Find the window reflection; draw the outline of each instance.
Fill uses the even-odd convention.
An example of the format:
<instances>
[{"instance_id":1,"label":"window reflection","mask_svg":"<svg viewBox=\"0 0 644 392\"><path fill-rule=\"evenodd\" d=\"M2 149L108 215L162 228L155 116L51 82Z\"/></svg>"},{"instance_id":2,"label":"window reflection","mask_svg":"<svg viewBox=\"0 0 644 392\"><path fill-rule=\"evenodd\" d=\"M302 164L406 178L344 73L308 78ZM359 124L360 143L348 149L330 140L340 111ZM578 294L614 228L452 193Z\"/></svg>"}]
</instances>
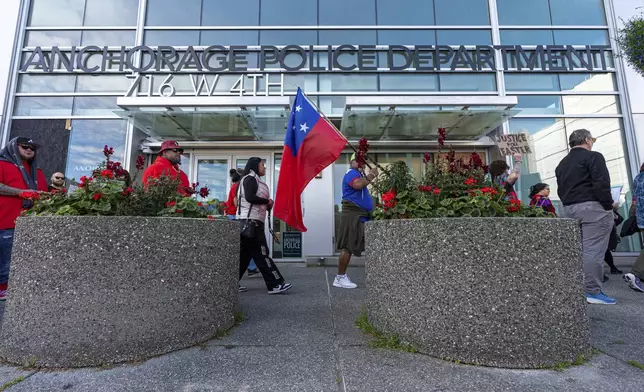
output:
<instances>
[{"instance_id":1,"label":"window reflection","mask_svg":"<svg viewBox=\"0 0 644 392\"><path fill-rule=\"evenodd\" d=\"M122 120L73 120L70 135L70 140L67 161L66 177L78 180L83 176L91 175L92 171L97 168L98 164L104 160L103 149L105 145L113 147L114 151L113 160L122 162L124 156L127 122Z\"/></svg>"},{"instance_id":2,"label":"window reflection","mask_svg":"<svg viewBox=\"0 0 644 392\"><path fill-rule=\"evenodd\" d=\"M350 1L342 0L326 0L320 1L319 8L319 25L376 25L375 8L375 4L374 0L354 0Z\"/></svg>"},{"instance_id":3,"label":"window reflection","mask_svg":"<svg viewBox=\"0 0 644 392\"><path fill-rule=\"evenodd\" d=\"M515 107L516 109L520 109L522 115L529 114L561 114L561 96L553 96L539 95L533 96L523 95L518 97L518 103Z\"/></svg>"},{"instance_id":4,"label":"window reflection","mask_svg":"<svg viewBox=\"0 0 644 392\"><path fill-rule=\"evenodd\" d=\"M204 46L216 45L229 46L236 45L249 46L258 45L259 39L259 34L257 30L215 30L211 31L202 31L200 44Z\"/></svg>"},{"instance_id":5,"label":"window reflection","mask_svg":"<svg viewBox=\"0 0 644 392\"><path fill-rule=\"evenodd\" d=\"M319 96L318 99L319 103L318 104L319 109L326 115L343 115L346 101L346 98L342 96Z\"/></svg>"},{"instance_id":6,"label":"window reflection","mask_svg":"<svg viewBox=\"0 0 644 392\"><path fill-rule=\"evenodd\" d=\"M570 73L566 74L559 74L562 91L616 91L616 86L614 74L607 73L589 74L591 73Z\"/></svg>"},{"instance_id":7,"label":"window reflection","mask_svg":"<svg viewBox=\"0 0 644 392\"><path fill-rule=\"evenodd\" d=\"M379 25L434 25L434 13L433 0L377 0L377 16ZM403 10L413 10L413 12L403 12Z\"/></svg>"},{"instance_id":8,"label":"window reflection","mask_svg":"<svg viewBox=\"0 0 644 392\"><path fill-rule=\"evenodd\" d=\"M529 74L507 73L504 75L506 88L507 91L559 91L559 82L556 74Z\"/></svg>"},{"instance_id":9,"label":"window reflection","mask_svg":"<svg viewBox=\"0 0 644 392\"><path fill-rule=\"evenodd\" d=\"M549 0L533 0L527 1L505 0L496 0L500 25L551 25L549 6Z\"/></svg>"},{"instance_id":10,"label":"window reflection","mask_svg":"<svg viewBox=\"0 0 644 392\"><path fill-rule=\"evenodd\" d=\"M262 30L260 33L260 45L273 45L277 46L296 45L308 46L317 44L317 30L299 30L295 32L291 30Z\"/></svg>"},{"instance_id":11,"label":"window reflection","mask_svg":"<svg viewBox=\"0 0 644 392\"><path fill-rule=\"evenodd\" d=\"M28 31L26 34L26 46L30 47L41 46L58 46L63 47L80 46L81 31Z\"/></svg>"},{"instance_id":12,"label":"window reflection","mask_svg":"<svg viewBox=\"0 0 644 392\"><path fill-rule=\"evenodd\" d=\"M555 44L564 45L609 45L608 32L605 30L554 30L554 40Z\"/></svg>"},{"instance_id":13,"label":"window reflection","mask_svg":"<svg viewBox=\"0 0 644 392\"><path fill-rule=\"evenodd\" d=\"M554 1L550 0L550 5L553 25L606 25L606 21L603 0L564 0Z\"/></svg>"},{"instance_id":14,"label":"window reflection","mask_svg":"<svg viewBox=\"0 0 644 392\"><path fill-rule=\"evenodd\" d=\"M32 26L80 26L82 23L85 0L59 0L55 1L49 0L31 0L31 7L29 25Z\"/></svg>"},{"instance_id":15,"label":"window reflection","mask_svg":"<svg viewBox=\"0 0 644 392\"><path fill-rule=\"evenodd\" d=\"M259 24L259 0L203 0L201 15L201 25L206 26L255 26Z\"/></svg>"},{"instance_id":16,"label":"window reflection","mask_svg":"<svg viewBox=\"0 0 644 392\"><path fill-rule=\"evenodd\" d=\"M438 76L434 74L394 74L389 73L380 75L380 91L438 91Z\"/></svg>"},{"instance_id":17,"label":"window reflection","mask_svg":"<svg viewBox=\"0 0 644 392\"><path fill-rule=\"evenodd\" d=\"M552 31L550 30L500 30L501 43L504 45L552 45L554 41Z\"/></svg>"},{"instance_id":18,"label":"window reflection","mask_svg":"<svg viewBox=\"0 0 644 392\"><path fill-rule=\"evenodd\" d=\"M78 92L113 92L123 94L128 90L132 82L132 79L128 79L124 74L119 74L117 75L78 75L76 90Z\"/></svg>"},{"instance_id":19,"label":"window reflection","mask_svg":"<svg viewBox=\"0 0 644 392\"><path fill-rule=\"evenodd\" d=\"M261 25L278 25L285 26L296 25L300 26L317 25L318 4L318 0L301 0L297 1L287 0L272 0L268 1L262 1L261 6Z\"/></svg>"},{"instance_id":20,"label":"window reflection","mask_svg":"<svg viewBox=\"0 0 644 392\"><path fill-rule=\"evenodd\" d=\"M113 31L105 30L101 31L95 30L83 31L81 43L84 46L93 45L101 47L104 46L133 46L135 43L135 31Z\"/></svg>"},{"instance_id":21,"label":"window reflection","mask_svg":"<svg viewBox=\"0 0 644 392\"><path fill-rule=\"evenodd\" d=\"M89 26L136 26L138 12L139 0L87 0L84 19L84 25Z\"/></svg>"},{"instance_id":22,"label":"window reflection","mask_svg":"<svg viewBox=\"0 0 644 392\"><path fill-rule=\"evenodd\" d=\"M376 42L376 31L368 30L319 30L319 45L340 45L344 44L361 45L374 45Z\"/></svg>"},{"instance_id":23,"label":"window reflection","mask_svg":"<svg viewBox=\"0 0 644 392\"><path fill-rule=\"evenodd\" d=\"M144 37L144 44L148 46L157 46L161 45L168 46L186 46L197 45L200 41L200 31L176 30L152 30L150 31L146 31Z\"/></svg>"},{"instance_id":24,"label":"window reflection","mask_svg":"<svg viewBox=\"0 0 644 392\"><path fill-rule=\"evenodd\" d=\"M442 45L489 45L492 43L491 34L489 30L437 30L437 44Z\"/></svg>"},{"instance_id":25,"label":"window reflection","mask_svg":"<svg viewBox=\"0 0 644 392\"><path fill-rule=\"evenodd\" d=\"M475 74L455 73L451 74L441 73L439 77L440 83L440 91L496 91L496 80L494 74Z\"/></svg>"},{"instance_id":26,"label":"window reflection","mask_svg":"<svg viewBox=\"0 0 644 392\"><path fill-rule=\"evenodd\" d=\"M121 108L116 105L117 96L105 97L85 97L75 97L74 100L73 115L95 116L113 116L115 110L121 110Z\"/></svg>"},{"instance_id":27,"label":"window reflection","mask_svg":"<svg viewBox=\"0 0 644 392\"><path fill-rule=\"evenodd\" d=\"M71 115L73 99L72 97L17 97L15 102L14 115L19 116L66 116Z\"/></svg>"},{"instance_id":28,"label":"window reflection","mask_svg":"<svg viewBox=\"0 0 644 392\"><path fill-rule=\"evenodd\" d=\"M67 74L58 75L21 74L19 77L18 88L17 92L26 93L51 92L73 92L76 78L76 76Z\"/></svg>"},{"instance_id":29,"label":"window reflection","mask_svg":"<svg viewBox=\"0 0 644 392\"><path fill-rule=\"evenodd\" d=\"M157 26L192 26L200 24L201 16L201 0L182 0L179 7L176 0L147 0L146 17L146 25Z\"/></svg>"},{"instance_id":30,"label":"window reflection","mask_svg":"<svg viewBox=\"0 0 644 392\"><path fill-rule=\"evenodd\" d=\"M210 191L208 199L210 200L215 199L222 201L227 199L228 164L228 159L197 159L197 177L196 181L199 182L199 186L207 186ZM197 196L198 200L206 200L198 196Z\"/></svg>"},{"instance_id":31,"label":"window reflection","mask_svg":"<svg viewBox=\"0 0 644 392\"><path fill-rule=\"evenodd\" d=\"M320 75L320 86L319 91L330 91L334 92L353 91L377 91L377 75L357 74L335 74L331 75Z\"/></svg>"},{"instance_id":32,"label":"window reflection","mask_svg":"<svg viewBox=\"0 0 644 392\"><path fill-rule=\"evenodd\" d=\"M563 100L564 114L619 114L620 111L616 95L584 95L578 96L572 95L562 96Z\"/></svg>"},{"instance_id":33,"label":"window reflection","mask_svg":"<svg viewBox=\"0 0 644 392\"><path fill-rule=\"evenodd\" d=\"M435 34L435 30L378 30L377 34L378 38L378 45L434 45L436 41Z\"/></svg>"},{"instance_id":34,"label":"window reflection","mask_svg":"<svg viewBox=\"0 0 644 392\"><path fill-rule=\"evenodd\" d=\"M434 0L435 5L436 25L489 25L489 9L487 0Z\"/></svg>"}]
</instances>

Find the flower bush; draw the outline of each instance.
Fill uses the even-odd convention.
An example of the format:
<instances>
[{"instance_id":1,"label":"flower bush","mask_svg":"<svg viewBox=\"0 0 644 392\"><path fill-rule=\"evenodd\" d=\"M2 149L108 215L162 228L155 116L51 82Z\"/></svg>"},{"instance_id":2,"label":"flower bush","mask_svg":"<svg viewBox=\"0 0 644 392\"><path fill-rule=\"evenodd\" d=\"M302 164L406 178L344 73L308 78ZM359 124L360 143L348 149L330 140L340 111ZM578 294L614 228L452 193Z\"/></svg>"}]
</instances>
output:
<instances>
[{"instance_id":1,"label":"flower bush","mask_svg":"<svg viewBox=\"0 0 644 392\"><path fill-rule=\"evenodd\" d=\"M396 162L380 175L378 181L374 183L376 193L380 194L382 202L378 203L373 215L374 219L401 219L443 217L542 217L554 216L547 213L541 208L522 205L519 200L507 200L503 189L492 183L487 174L488 170L478 153L472 153L469 162L455 158L455 152L451 148L446 157L433 162L429 153L424 154L426 169L422 180L417 180L404 161ZM439 146L445 138L439 134Z\"/></svg>"},{"instance_id":2,"label":"flower bush","mask_svg":"<svg viewBox=\"0 0 644 392\"><path fill-rule=\"evenodd\" d=\"M619 30L617 40L623 52L623 55L628 63L630 65L639 73L644 77L644 19L642 15L631 18L624 22L624 27Z\"/></svg>"},{"instance_id":3,"label":"flower bush","mask_svg":"<svg viewBox=\"0 0 644 392\"><path fill-rule=\"evenodd\" d=\"M212 210L207 202L200 202L192 197L186 197L178 193L179 180L174 180L169 177L162 177L151 181L147 188L141 184L129 185L130 174L122 167L120 162L110 160L114 152L112 147L105 146L104 151L105 159L91 175L81 177L78 189L68 194L62 193L43 193L25 192L21 196L34 202L34 207L22 213L28 215L97 215L120 216L161 216L195 218L203 218L221 215L218 210ZM209 191L207 187L198 188L199 184L192 184L192 194L198 194L203 198L208 197ZM136 177L144 165L143 157L139 156L136 163L137 173L132 177Z\"/></svg>"}]
</instances>

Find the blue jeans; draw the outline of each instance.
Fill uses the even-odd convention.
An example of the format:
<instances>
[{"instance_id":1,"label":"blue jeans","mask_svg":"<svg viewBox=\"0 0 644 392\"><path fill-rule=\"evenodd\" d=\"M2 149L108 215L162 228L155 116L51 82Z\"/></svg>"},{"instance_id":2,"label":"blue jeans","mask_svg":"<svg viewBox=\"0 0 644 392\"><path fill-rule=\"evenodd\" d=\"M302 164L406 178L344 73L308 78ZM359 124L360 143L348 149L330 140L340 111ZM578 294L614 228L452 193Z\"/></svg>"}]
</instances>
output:
<instances>
[{"instance_id":1,"label":"blue jeans","mask_svg":"<svg viewBox=\"0 0 644 392\"><path fill-rule=\"evenodd\" d=\"M8 282L9 276L11 257L12 247L13 243L14 229L10 229L6 230L0 230L0 284L5 284Z\"/></svg>"},{"instance_id":2,"label":"blue jeans","mask_svg":"<svg viewBox=\"0 0 644 392\"><path fill-rule=\"evenodd\" d=\"M256 270L257 268L257 267L253 259L251 259L248 269L251 270ZM231 220L236 220L236 215L227 215L228 219Z\"/></svg>"}]
</instances>

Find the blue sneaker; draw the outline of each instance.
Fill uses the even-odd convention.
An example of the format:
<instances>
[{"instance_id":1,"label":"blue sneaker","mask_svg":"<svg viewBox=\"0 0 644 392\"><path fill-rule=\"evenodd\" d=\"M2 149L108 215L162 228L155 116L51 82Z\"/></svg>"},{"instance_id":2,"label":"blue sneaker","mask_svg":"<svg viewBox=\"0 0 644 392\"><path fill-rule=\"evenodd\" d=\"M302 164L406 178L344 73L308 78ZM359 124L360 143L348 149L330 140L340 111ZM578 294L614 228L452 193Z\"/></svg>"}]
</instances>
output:
<instances>
[{"instance_id":1,"label":"blue sneaker","mask_svg":"<svg viewBox=\"0 0 644 392\"><path fill-rule=\"evenodd\" d=\"M613 298L607 296L602 292L601 292L597 294L592 294L586 293L586 299L589 304L600 304L609 305L616 304L616 300Z\"/></svg>"},{"instance_id":2,"label":"blue sneaker","mask_svg":"<svg viewBox=\"0 0 644 392\"><path fill-rule=\"evenodd\" d=\"M628 283L630 288L636 291L643 292L644 292L644 286L639 278L635 276L635 275L631 273L628 273L623 276L624 280Z\"/></svg>"}]
</instances>

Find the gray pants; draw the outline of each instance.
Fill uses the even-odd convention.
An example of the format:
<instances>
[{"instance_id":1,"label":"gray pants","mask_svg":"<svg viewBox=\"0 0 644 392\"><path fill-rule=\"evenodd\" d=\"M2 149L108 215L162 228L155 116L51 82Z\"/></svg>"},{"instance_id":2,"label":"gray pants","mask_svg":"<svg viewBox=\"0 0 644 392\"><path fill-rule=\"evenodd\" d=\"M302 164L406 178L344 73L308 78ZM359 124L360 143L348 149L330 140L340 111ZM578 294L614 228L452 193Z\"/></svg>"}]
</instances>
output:
<instances>
[{"instance_id":1,"label":"gray pants","mask_svg":"<svg viewBox=\"0 0 644 392\"><path fill-rule=\"evenodd\" d=\"M632 273L637 277L644 281L644 250L642 250L639 255L636 261L631 270L631 274Z\"/></svg>"},{"instance_id":2,"label":"gray pants","mask_svg":"<svg viewBox=\"0 0 644 392\"><path fill-rule=\"evenodd\" d=\"M608 246L611 231L614 225L614 217L612 211L607 211L597 202L585 202L566 206L564 208L564 217L578 220L581 226L583 261L583 267L586 292L592 294L598 294L602 289L604 256Z\"/></svg>"}]
</instances>

